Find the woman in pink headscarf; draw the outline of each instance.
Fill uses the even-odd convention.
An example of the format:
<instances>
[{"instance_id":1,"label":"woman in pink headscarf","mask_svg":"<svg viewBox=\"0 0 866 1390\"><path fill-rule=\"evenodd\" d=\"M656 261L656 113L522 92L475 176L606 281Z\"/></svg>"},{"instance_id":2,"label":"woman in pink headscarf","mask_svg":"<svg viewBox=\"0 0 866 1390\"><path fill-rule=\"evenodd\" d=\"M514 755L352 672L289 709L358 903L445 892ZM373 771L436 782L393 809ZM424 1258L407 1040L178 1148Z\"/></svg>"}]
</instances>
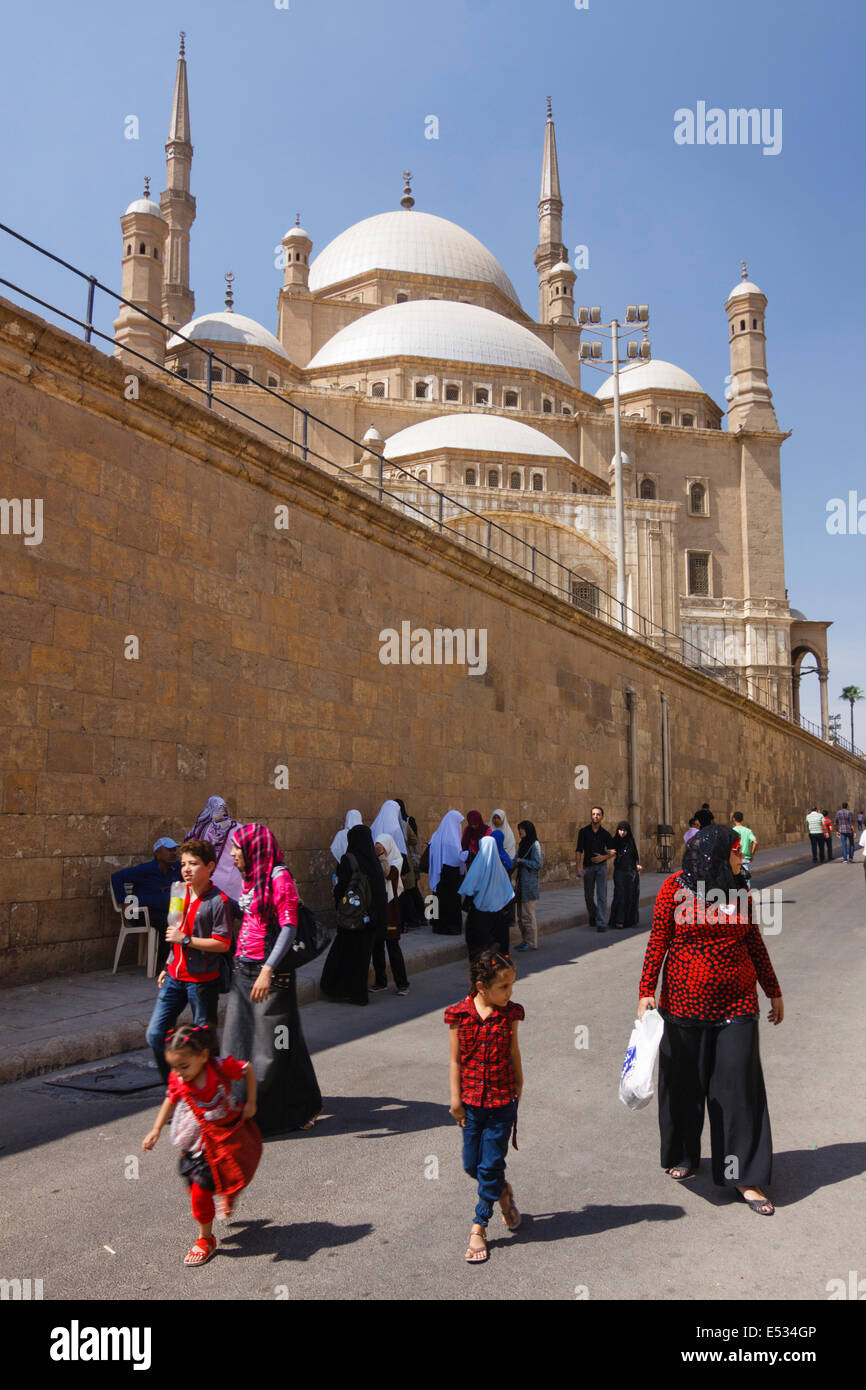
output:
<instances>
[{"instance_id":1,"label":"woman in pink headscarf","mask_svg":"<svg viewBox=\"0 0 866 1390\"><path fill-rule=\"evenodd\" d=\"M238 937L223 1037L223 1052L252 1062L258 1086L257 1124L264 1135L311 1127L322 1109L322 1097L301 1028L291 947L297 931L298 894L279 846L270 830L262 824L249 824L234 831L230 854L244 881L239 903L243 917Z\"/></svg>"}]
</instances>

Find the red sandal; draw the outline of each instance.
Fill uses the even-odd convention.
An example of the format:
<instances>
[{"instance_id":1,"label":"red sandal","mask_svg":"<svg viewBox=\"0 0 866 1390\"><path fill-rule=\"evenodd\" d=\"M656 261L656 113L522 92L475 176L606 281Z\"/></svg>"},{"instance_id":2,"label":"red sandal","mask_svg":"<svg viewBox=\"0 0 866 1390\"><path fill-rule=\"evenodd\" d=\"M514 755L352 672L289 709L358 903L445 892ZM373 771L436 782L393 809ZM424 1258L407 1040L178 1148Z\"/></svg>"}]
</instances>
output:
<instances>
[{"instance_id":1,"label":"red sandal","mask_svg":"<svg viewBox=\"0 0 866 1390\"><path fill-rule=\"evenodd\" d=\"M215 1253L217 1242L214 1236L206 1238L200 1237L190 1249L183 1262L185 1266L198 1266L207 1262Z\"/></svg>"}]
</instances>

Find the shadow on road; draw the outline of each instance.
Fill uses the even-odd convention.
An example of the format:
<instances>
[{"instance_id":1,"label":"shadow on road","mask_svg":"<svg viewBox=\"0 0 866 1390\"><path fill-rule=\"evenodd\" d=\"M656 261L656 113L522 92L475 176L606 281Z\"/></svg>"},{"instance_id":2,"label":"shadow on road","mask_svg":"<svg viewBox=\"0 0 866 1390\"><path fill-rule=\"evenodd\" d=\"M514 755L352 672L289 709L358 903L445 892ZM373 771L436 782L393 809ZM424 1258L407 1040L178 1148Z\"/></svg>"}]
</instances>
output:
<instances>
[{"instance_id":1,"label":"shadow on road","mask_svg":"<svg viewBox=\"0 0 866 1390\"><path fill-rule=\"evenodd\" d=\"M231 1257L243 1257L272 1255L274 1262L285 1260L305 1261L323 1249L331 1251L338 1247L354 1243L371 1234L374 1228L370 1223L347 1226L339 1226L327 1221L303 1222L278 1226L264 1220L236 1221L232 1223L233 1229L220 1235L218 1251ZM238 1245L238 1249L231 1249L229 1245Z\"/></svg>"},{"instance_id":2,"label":"shadow on road","mask_svg":"<svg viewBox=\"0 0 866 1390\"><path fill-rule=\"evenodd\" d=\"M658 1203L643 1205L616 1206L612 1205L588 1205L579 1211L575 1210L533 1214L523 1213L523 1220L516 1237L523 1236L533 1242L549 1242L576 1237L593 1235L646 1222L676 1220L687 1216L684 1207ZM491 1240L489 1244L507 1243L516 1236L509 1236L495 1241Z\"/></svg>"},{"instance_id":3,"label":"shadow on road","mask_svg":"<svg viewBox=\"0 0 866 1390\"><path fill-rule=\"evenodd\" d=\"M795 1205L819 1190L861 1175L866 1171L866 1142L848 1142L813 1149L778 1152L773 1155L773 1176L769 1189L774 1205L781 1208ZM741 1200L735 1188L719 1188L712 1182L709 1161L705 1158L695 1178L682 1185L687 1192L716 1208Z\"/></svg>"},{"instance_id":4,"label":"shadow on road","mask_svg":"<svg viewBox=\"0 0 866 1390\"><path fill-rule=\"evenodd\" d=\"M265 1139L265 1144L290 1140L307 1140L319 1135L324 1138L336 1135L352 1134L362 1138L379 1138L446 1127L454 1128L454 1123L445 1104L386 1096L353 1096L349 1097L325 1097L324 1110L313 1131L290 1132Z\"/></svg>"}]
</instances>

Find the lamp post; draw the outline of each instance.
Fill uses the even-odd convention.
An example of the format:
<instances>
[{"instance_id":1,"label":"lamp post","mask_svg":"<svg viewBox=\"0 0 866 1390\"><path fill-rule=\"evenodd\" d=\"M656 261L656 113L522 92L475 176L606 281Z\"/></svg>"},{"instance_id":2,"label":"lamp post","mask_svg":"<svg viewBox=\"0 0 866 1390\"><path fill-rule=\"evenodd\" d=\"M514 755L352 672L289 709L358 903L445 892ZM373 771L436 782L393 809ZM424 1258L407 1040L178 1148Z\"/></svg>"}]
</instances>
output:
<instances>
[{"instance_id":1,"label":"lamp post","mask_svg":"<svg viewBox=\"0 0 866 1390\"><path fill-rule=\"evenodd\" d=\"M591 365L612 366L613 376L614 438L614 482L616 549L616 599L619 612L619 625L624 631L627 626L625 613L626 590L624 496L622 460L619 370L620 366L620 322L614 318L610 323L611 358L602 357L602 345L600 341L580 342L580 358ZM641 358L647 361L651 356L651 344L648 338L649 310L647 305L631 305L626 308L625 322L635 326L625 329L625 337L636 332L643 332L642 342L629 341L626 346L626 355L622 363ZM601 310L599 306L580 306L577 312L578 324L601 324ZM599 336L605 336L599 327Z\"/></svg>"}]
</instances>

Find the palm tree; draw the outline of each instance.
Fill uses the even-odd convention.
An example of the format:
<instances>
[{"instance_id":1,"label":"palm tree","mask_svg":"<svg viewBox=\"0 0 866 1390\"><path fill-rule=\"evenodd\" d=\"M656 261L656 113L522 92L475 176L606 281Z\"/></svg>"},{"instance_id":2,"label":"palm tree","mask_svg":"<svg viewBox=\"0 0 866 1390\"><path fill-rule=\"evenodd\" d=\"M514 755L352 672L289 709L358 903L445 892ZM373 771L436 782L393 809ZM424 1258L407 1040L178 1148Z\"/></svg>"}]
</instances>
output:
<instances>
[{"instance_id":1,"label":"palm tree","mask_svg":"<svg viewBox=\"0 0 866 1390\"><path fill-rule=\"evenodd\" d=\"M865 698L864 693L859 687L854 685L844 687L839 698L839 700L848 700L850 707L851 731L851 741L852 753L854 749L854 734L853 715L854 703Z\"/></svg>"}]
</instances>

